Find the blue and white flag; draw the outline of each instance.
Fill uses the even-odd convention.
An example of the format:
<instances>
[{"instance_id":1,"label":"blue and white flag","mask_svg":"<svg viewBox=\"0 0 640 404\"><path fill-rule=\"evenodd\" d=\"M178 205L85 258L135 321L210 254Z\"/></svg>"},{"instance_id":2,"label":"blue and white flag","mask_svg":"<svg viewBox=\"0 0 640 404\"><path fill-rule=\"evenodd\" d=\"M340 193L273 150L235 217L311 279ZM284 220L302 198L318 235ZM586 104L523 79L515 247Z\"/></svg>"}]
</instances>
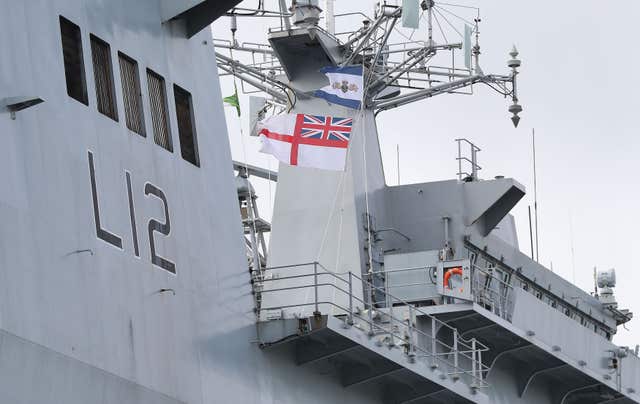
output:
<instances>
[{"instance_id":1,"label":"blue and white flag","mask_svg":"<svg viewBox=\"0 0 640 404\"><path fill-rule=\"evenodd\" d=\"M328 77L330 84L320 89L315 91L315 96L326 100L332 103L355 109L359 109L361 105L363 94L363 71L362 66L348 66L344 67L326 67L320 70Z\"/></svg>"}]
</instances>

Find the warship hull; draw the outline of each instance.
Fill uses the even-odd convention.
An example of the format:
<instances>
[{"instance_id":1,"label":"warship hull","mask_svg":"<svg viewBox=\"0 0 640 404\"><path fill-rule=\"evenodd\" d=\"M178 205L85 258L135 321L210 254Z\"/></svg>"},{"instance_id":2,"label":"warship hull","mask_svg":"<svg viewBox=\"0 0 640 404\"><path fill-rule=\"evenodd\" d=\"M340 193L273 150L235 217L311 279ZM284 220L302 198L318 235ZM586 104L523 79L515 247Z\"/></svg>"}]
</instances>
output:
<instances>
[{"instance_id":1,"label":"warship hull","mask_svg":"<svg viewBox=\"0 0 640 404\"><path fill-rule=\"evenodd\" d=\"M402 351L378 343L377 336L344 322L346 311L324 310L319 314L297 309L296 314L267 319L256 309L255 284L249 272L214 51L209 32L200 30L238 1L105 0L0 0L0 140L0 388L0 402L9 404L74 403L126 404L292 403L570 403L640 402L634 386L640 376L635 363L618 380L602 379L608 368L598 362L612 346L607 340L574 324L565 329L560 313L549 308L545 324L517 311L537 302L528 294L519 293L510 313L515 322L477 302L422 308L425 318L455 326L468 337L494 342L495 355L472 359L483 386L474 386L472 377L449 375L440 369L407 360ZM271 264L284 266L311 259L312 251L286 244L300 228L308 228L304 213L296 219L283 201L275 213ZM360 173L348 179L350 188L343 202L352 224L343 263L359 267L364 261L361 224L364 202ZM381 216L388 203L407 210L422 208L425 203L412 199L414 189L388 189L379 176L368 185L380 191L371 204ZM336 177L314 172L303 179L290 167L282 167L278 200L293 200L301 182L334 188ZM481 238L473 246L507 258L505 265L517 266L524 258L516 253L513 242ZM378 144L370 142L368 175L379 175ZM461 199L458 181L454 184L435 184L436 190ZM585 349L593 352L586 372L580 358ZM293 298L284 294L263 301L264 305ZM359 282L343 303L367 286ZM370 115L366 128L375 133L375 122ZM415 250L433 249L428 239ZM314 209L331 202L315 198ZM423 212L434 221L439 212ZM572 351L575 339L583 342Z\"/></svg>"}]
</instances>

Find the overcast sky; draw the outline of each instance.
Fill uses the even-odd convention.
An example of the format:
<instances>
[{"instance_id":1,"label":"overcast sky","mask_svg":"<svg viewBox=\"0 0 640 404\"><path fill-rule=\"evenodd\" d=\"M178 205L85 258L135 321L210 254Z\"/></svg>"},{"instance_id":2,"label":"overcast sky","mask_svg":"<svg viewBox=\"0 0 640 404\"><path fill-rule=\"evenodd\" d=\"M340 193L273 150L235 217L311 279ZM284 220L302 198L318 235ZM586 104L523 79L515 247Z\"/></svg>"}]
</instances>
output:
<instances>
[{"instance_id":1,"label":"overcast sky","mask_svg":"<svg viewBox=\"0 0 640 404\"><path fill-rule=\"evenodd\" d=\"M379 114L378 123L387 184L397 185L396 145L400 146L400 178L402 184L452 179L457 171L455 138L465 137L480 146L481 178L492 178L497 175L511 176L526 186L528 193L512 212L516 216L521 251L530 254L527 206L533 204L533 183L531 129L536 129L540 255L540 262L585 290L593 291L593 268L616 268L618 283L615 293L621 308L628 308L640 315L640 256L640 181L637 174L640 151L640 104L638 97L640 78L634 67L639 65L637 19L640 14L640 2L633 0L606 2L591 0L509 0L459 1L448 2L481 7L481 65L486 73L507 73L506 61L512 45L517 45L523 63L519 82L520 102L524 108L519 128L514 130L507 111L509 102L488 89L476 87L474 96L445 95ZM239 122L234 110L228 108L226 114L233 158L277 170L276 160L258 153L258 139L240 136ZM276 20L240 19L237 36L240 41L266 42L266 27L278 25ZM372 15L374 1L370 0L336 0L336 13L358 10ZM628 331L620 328L616 343L633 347L640 342L640 319L627 325ZM255 180L264 216L268 217L276 186ZM214 37L229 39L229 19L221 18L213 27ZM474 18L468 9L446 7L463 17ZM227 78L222 80L223 94L231 94L233 83ZM441 21L451 41L459 41ZM241 5L252 8L258 2L246 0ZM242 110L248 111L247 98L242 96ZM347 28L345 20L337 23L338 31ZM450 16L451 22L461 30L461 22ZM423 32L417 32L413 38L424 39ZM265 1L274 8L277 1ZM245 136L249 126L244 122Z\"/></svg>"}]
</instances>

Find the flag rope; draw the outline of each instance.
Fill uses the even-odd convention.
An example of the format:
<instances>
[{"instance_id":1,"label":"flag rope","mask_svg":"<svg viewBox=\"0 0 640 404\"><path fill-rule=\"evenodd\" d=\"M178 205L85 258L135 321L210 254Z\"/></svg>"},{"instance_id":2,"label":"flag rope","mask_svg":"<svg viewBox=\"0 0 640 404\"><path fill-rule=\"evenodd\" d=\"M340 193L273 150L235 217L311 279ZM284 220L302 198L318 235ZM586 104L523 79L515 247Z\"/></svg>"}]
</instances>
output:
<instances>
[{"instance_id":1,"label":"flag rope","mask_svg":"<svg viewBox=\"0 0 640 404\"><path fill-rule=\"evenodd\" d=\"M367 224L367 232L368 246L367 250L368 254L368 261L369 267L367 272L372 275L373 269L372 246L372 240L370 208L369 202L368 187L367 163L366 154L366 134L363 126L362 131L362 138L363 168L364 182L365 204L365 208ZM364 115L362 109L359 114L361 117Z\"/></svg>"},{"instance_id":2,"label":"flag rope","mask_svg":"<svg viewBox=\"0 0 640 404\"><path fill-rule=\"evenodd\" d=\"M244 132L242 126L242 121L239 113L237 118L239 126L244 168L245 168L245 175L249 175L249 171ZM257 235L257 227L254 214L255 212L254 205L255 201L253 197L253 193L251 191L251 184L248 185L249 197L247 200L247 209L251 211L253 232ZM261 272L261 263L259 257L259 249L257 244L252 246L252 255L253 253L252 261L257 255L258 259L257 263L259 267L254 269L259 275ZM232 64L232 72L234 88L237 96L237 81L235 69L235 64ZM233 49L229 49L231 59L233 60ZM239 97L238 99L238 105L239 103Z\"/></svg>"},{"instance_id":3,"label":"flag rope","mask_svg":"<svg viewBox=\"0 0 640 404\"><path fill-rule=\"evenodd\" d=\"M350 155L350 148L347 148L347 152L345 158L345 169L341 173L337 185L332 205L324 229L323 235L315 261L320 263L320 258L324 249L329 229L332 219L337 211L338 197L341 193L341 198L338 221L339 220L335 266L333 272L339 273L339 266L341 250L341 243L343 230L344 196L346 186L345 181ZM335 301L337 290L336 288L332 288L332 301ZM310 290L306 291L305 302L310 298ZM334 276L330 279L335 286L337 280ZM357 122L354 121L354 127Z\"/></svg>"},{"instance_id":4,"label":"flag rope","mask_svg":"<svg viewBox=\"0 0 640 404\"><path fill-rule=\"evenodd\" d=\"M366 151L366 136L364 103L366 98L366 92L363 90L363 98L360 103L360 107L354 121L354 133L359 127L362 137L362 143L363 163L362 167L364 178L365 209L367 224L367 255L369 283L373 281L372 277L373 267L372 242L372 233L370 215ZM327 219L322 240L318 250L316 261L320 262L320 257L323 251L331 221L335 214L338 197L342 186L342 197L338 230L338 247L336 253L336 265L334 271L339 273L338 268L341 251L340 247L342 234L342 217L344 210L344 196L345 184L344 180L346 173L346 169L342 173L340 177L334 198L333 204ZM368 299L370 306L373 300L370 289L364 299ZM347 150L347 155L345 160L348 168L351 146ZM336 291L334 287L332 301L335 301ZM305 297L306 302L309 298L309 293ZM356 273L357 277L362 274ZM363 75L364 73L364 63L363 65Z\"/></svg>"},{"instance_id":5,"label":"flag rope","mask_svg":"<svg viewBox=\"0 0 640 404\"><path fill-rule=\"evenodd\" d=\"M340 191L340 187L343 186L346 173L344 170L341 174L337 184L336 190L333 201L331 209L328 216L327 221L325 225L322 239L316 257L315 261L319 262L321 254L322 254L327 237L330 223L336 209L338 197ZM348 154L347 157L348 160Z\"/></svg>"}]
</instances>

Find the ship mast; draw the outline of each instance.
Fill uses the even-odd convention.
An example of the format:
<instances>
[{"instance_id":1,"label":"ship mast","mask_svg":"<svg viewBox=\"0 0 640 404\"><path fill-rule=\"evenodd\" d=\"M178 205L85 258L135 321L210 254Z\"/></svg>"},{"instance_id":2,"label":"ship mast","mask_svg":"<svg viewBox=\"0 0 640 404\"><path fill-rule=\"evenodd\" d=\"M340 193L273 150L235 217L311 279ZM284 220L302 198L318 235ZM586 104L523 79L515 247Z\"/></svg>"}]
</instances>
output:
<instances>
[{"instance_id":1,"label":"ship mast","mask_svg":"<svg viewBox=\"0 0 640 404\"><path fill-rule=\"evenodd\" d=\"M360 65L365 66L365 107L378 113L443 94L473 94L473 85L484 84L512 101L508 109L514 126L518 126L522 106L518 103L517 84L518 69L521 63L514 45L507 64L511 71L506 74L485 74L480 65L480 10L473 8L476 14L472 22L432 0L423 0L420 5L423 18L426 22L426 34L424 40L408 38L397 27L403 13L402 7L387 4L385 1L378 3L374 17L367 17L358 29L335 36L333 32L336 18L345 18L357 13L333 14L333 0L324 0L329 13L325 22L327 31L319 26L322 10L319 5L319 0L293 0L290 8L276 11L242 9L245 14L233 11L228 14L234 17L248 14L255 16L275 17L285 20L283 30L306 28L325 33L336 40L336 46L340 53L334 61L337 66ZM308 96L308 89L300 89L282 79L283 70L272 48L236 43L235 36L233 41L216 40L216 45L219 50L226 48L251 54L251 62L241 62L217 52L218 65L222 72L233 75L270 96L279 103L288 103L290 108L298 96ZM455 53L467 47L472 50L464 58L473 57L473 64L465 59L465 67L455 66ZM465 25L464 30L474 34L474 44L466 43L470 40L450 21L455 17ZM460 35L460 41L448 41L443 26ZM442 38L434 39L434 20ZM451 55L449 65L441 63L447 53ZM256 62L256 56L260 56L262 61ZM403 39L399 42L392 42L399 37Z\"/></svg>"}]
</instances>

